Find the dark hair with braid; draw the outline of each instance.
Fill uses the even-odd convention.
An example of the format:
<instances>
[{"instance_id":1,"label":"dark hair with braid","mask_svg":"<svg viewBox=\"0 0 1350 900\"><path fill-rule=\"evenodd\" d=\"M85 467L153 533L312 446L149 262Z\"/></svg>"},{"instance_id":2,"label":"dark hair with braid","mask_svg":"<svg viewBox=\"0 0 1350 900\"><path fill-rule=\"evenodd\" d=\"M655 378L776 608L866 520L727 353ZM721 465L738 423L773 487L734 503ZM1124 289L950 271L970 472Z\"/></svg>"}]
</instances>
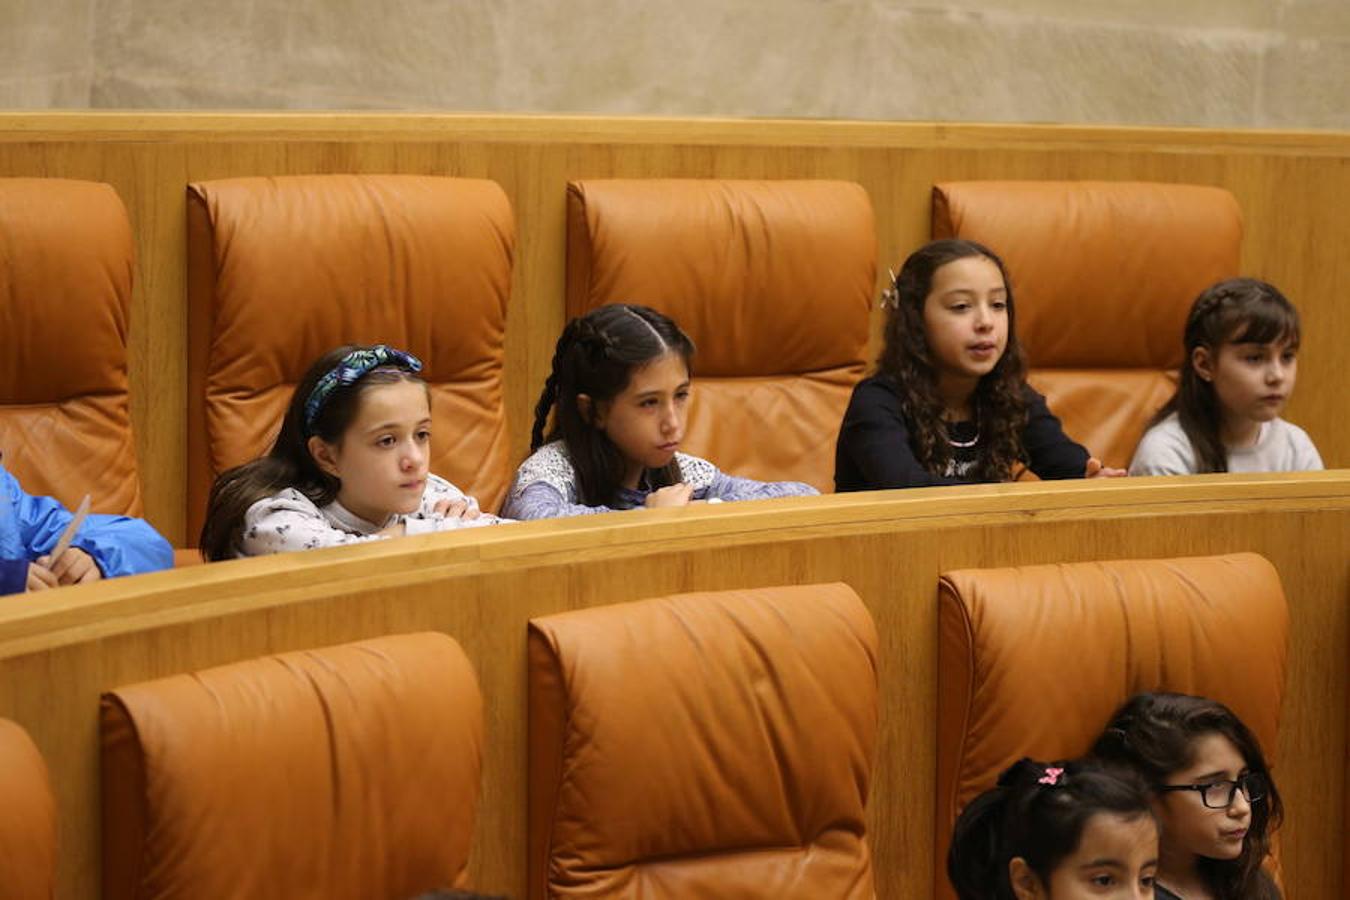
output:
<instances>
[{"instance_id":1,"label":"dark hair with braid","mask_svg":"<svg viewBox=\"0 0 1350 900\"><path fill-rule=\"evenodd\" d=\"M1106 764L1129 767L1153 786L1165 785L1175 773L1192 765L1195 740L1214 733L1226 737L1242 757L1248 772L1262 776L1267 788L1264 798L1250 803L1251 816L1241 855L1231 861L1199 857L1197 867L1216 900L1263 900L1280 897L1278 890L1262 867L1271 851L1271 836L1281 823L1284 807L1257 738L1229 708L1215 700L1184 694L1159 692L1137 694L1118 709L1092 749L1092 755Z\"/></svg>"},{"instance_id":2,"label":"dark hair with braid","mask_svg":"<svg viewBox=\"0 0 1350 900\"><path fill-rule=\"evenodd\" d=\"M265 456L223 472L212 485L200 541L200 550L207 561L234 558L245 516L252 504L287 488L295 488L321 507L335 499L341 487L339 479L322 471L309 450L308 438L314 435L331 444L338 444L359 413L362 395L373 387L401 382L426 385L411 369L398 365L383 365L371 370L353 383L338 385L328 395L310 425L306 425L306 404L317 383L352 353L373 348L355 345L337 347L317 359L296 385L272 449Z\"/></svg>"},{"instance_id":3,"label":"dark hair with braid","mask_svg":"<svg viewBox=\"0 0 1350 900\"><path fill-rule=\"evenodd\" d=\"M688 369L694 353L694 343L670 318L643 305L616 304L603 306L570 321L557 342L551 371L537 405L531 443L532 452L547 442L562 439L577 475L581 502L588 505L613 505L625 471L626 460L610 439L592 423L596 404L610 402L628 386L635 371L672 352L680 356ZM679 483L681 475L674 457L665 467L646 472L652 489ZM584 411L577 398L583 394L590 398L590 407ZM552 427L546 431L551 409L553 413Z\"/></svg>"},{"instance_id":4,"label":"dark hair with braid","mask_svg":"<svg viewBox=\"0 0 1350 900\"><path fill-rule=\"evenodd\" d=\"M1084 761L1037 762L1025 757L1001 773L996 786L975 798L963 809L955 825L947 860L948 876L960 900L1016 900L1010 877L1010 862L1020 857L1046 886L1059 863L1076 852L1089 818L1099 813L1115 814L1129 821L1152 816L1149 791L1143 781L1129 771L1111 771L1098 764Z\"/></svg>"},{"instance_id":5,"label":"dark hair with braid","mask_svg":"<svg viewBox=\"0 0 1350 900\"><path fill-rule=\"evenodd\" d=\"M1010 481L1016 466L1027 461L1021 435L1029 418L1024 393L1026 362L1016 335L1013 289L1002 261L991 249L969 240L948 239L929 242L907 258L887 295L893 302L884 326L884 347L878 361L878 371L894 381L909 425L911 449L919 463L932 475L945 475L952 458L944 417L945 407L938 390L938 370L929 348L924 321L924 309L936 272L949 263L969 257L983 257L996 265L1006 286L1008 330L1005 350L991 371L980 378L970 401L981 433L982 452L969 475L979 481Z\"/></svg>"},{"instance_id":6,"label":"dark hair with braid","mask_svg":"<svg viewBox=\"0 0 1350 900\"><path fill-rule=\"evenodd\" d=\"M1182 428L1195 451L1198 473L1220 473L1228 471L1227 451L1221 439L1222 409L1212 383L1201 377L1194 364L1195 350L1204 347L1213 358L1224 343L1283 343L1296 350L1300 342L1301 330L1297 311L1278 289L1266 282L1250 278L1238 278L1219 282L1201 293L1190 310L1183 335L1185 355L1176 392L1157 414L1151 424L1156 424L1175 412Z\"/></svg>"}]
</instances>

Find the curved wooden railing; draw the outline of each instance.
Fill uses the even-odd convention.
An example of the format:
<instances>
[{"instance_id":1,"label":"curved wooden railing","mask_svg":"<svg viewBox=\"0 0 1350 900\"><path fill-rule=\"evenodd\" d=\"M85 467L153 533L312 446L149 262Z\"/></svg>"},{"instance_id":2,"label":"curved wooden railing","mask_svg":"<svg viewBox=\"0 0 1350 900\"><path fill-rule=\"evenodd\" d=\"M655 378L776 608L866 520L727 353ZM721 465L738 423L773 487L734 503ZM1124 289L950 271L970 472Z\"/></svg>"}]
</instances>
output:
<instances>
[{"instance_id":1,"label":"curved wooden railing","mask_svg":"<svg viewBox=\"0 0 1350 900\"><path fill-rule=\"evenodd\" d=\"M1242 273L1272 280L1299 306L1304 322L1299 384L1287 417L1308 429L1329 466L1350 466L1350 417L1345 417L1343 348L1350 345L1350 321L1342 299L1350 288L1350 262L1343 250L1350 234L1350 133L1065 126L374 113L256 113L36 112L0 114L0 174L100 180L113 185L128 207L137 253L130 337L131 398L147 517L179 547L196 541L185 532L187 346L185 188L190 182L227 177L339 172L428 174L490 178L501 184L514 208L518 236L507 326L504 400L517 459L526 456L532 412L564 320L565 197L567 180L602 178L826 178L856 181L866 189L876 210L879 278L929 237L931 191L934 182L977 179L1083 179L1160 181L1218 185L1233 192L1244 214Z\"/></svg>"},{"instance_id":2,"label":"curved wooden railing","mask_svg":"<svg viewBox=\"0 0 1350 900\"><path fill-rule=\"evenodd\" d=\"M418 629L438 629L458 638L477 668L488 712L484 794L472 865L475 886L524 897L526 713L524 649L528 618L562 610L683 591L841 580L856 588L876 618L882 641L882 732L869 815L881 898L931 896L935 773L936 582L941 571L962 567L1256 551L1278 568L1291 606L1292 649L1276 771L1290 812L1280 845L1290 897L1341 896L1347 707L1345 650L1350 631L1350 471L1289 476L1224 476L944 488L643 511L507 526L198 567L5 600L0 609L0 715L16 719L32 733L52 771L60 806L60 897L95 898L98 881L97 703L99 692L118 685L264 654Z\"/></svg>"}]
</instances>

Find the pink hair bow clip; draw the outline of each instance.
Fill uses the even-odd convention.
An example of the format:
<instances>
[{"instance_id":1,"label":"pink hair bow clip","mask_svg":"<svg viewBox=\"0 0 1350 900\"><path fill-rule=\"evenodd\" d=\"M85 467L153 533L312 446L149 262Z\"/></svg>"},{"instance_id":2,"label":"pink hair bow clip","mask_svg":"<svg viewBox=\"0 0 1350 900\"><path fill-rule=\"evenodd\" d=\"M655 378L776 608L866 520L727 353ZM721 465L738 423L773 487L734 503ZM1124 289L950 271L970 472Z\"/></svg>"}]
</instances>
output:
<instances>
[{"instance_id":1,"label":"pink hair bow clip","mask_svg":"<svg viewBox=\"0 0 1350 900\"><path fill-rule=\"evenodd\" d=\"M1038 779L1038 783L1052 786L1058 784L1059 778L1064 772L1064 768L1052 767L1047 767L1044 776Z\"/></svg>"}]
</instances>

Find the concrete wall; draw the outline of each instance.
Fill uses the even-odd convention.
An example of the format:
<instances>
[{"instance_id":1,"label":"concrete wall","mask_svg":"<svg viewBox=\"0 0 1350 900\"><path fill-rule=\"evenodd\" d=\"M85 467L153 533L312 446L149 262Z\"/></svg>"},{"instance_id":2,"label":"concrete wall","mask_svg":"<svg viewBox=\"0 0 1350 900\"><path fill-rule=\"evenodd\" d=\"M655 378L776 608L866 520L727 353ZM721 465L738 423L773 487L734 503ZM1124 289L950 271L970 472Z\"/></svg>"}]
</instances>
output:
<instances>
[{"instance_id":1,"label":"concrete wall","mask_svg":"<svg viewBox=\"0 0 1350 900\"><path fill-rule=\"evenodd\" d=\"M215 5L192 0L0 0L0 108L92 108L401 109L1145 124L1239 127L1350 128L1350 0L617 0L288 0L243 0Z\"/></svg>"}]
</instances>

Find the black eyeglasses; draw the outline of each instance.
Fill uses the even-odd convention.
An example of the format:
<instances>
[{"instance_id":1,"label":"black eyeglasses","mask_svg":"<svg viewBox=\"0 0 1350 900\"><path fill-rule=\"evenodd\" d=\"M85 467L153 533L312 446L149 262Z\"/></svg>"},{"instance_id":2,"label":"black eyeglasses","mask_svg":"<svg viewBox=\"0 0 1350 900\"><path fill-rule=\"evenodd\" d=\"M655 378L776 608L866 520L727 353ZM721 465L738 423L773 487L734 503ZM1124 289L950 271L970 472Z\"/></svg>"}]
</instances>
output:
<instances>
[{"instance_id":1,"label":"black eyeglasses","mask_svg":"<svg viewBox=\"0 0 1350 900\"><path fill-rule=\"evenodd\" d=\"M1249 773L1234 781L1217 781L1208 783L1191 785L1159 785L1156 789L1161 792L1195 791L1200 793L1203 805L1208 808L1223 809L1231 806L1239 789L1247 801L1253 803L1263 799L1267 792L1267 782L1264 776L1258 773Z\"/></svg>"}]
</instances>

